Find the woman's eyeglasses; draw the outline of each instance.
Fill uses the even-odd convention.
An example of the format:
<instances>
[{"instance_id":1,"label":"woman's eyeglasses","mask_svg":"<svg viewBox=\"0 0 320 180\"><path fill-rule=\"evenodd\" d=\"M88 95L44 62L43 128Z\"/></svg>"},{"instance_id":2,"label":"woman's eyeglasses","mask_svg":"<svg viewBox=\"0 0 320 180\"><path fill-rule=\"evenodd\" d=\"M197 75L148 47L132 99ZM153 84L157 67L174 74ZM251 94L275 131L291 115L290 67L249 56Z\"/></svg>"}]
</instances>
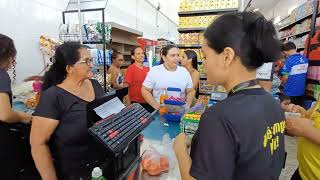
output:
<instances>
[{"instance_id":1,"label":"woman's eyeglasses","mask_svg":"<svg viewBox=\"0 0 320 180\"><path fill-rule=\"evenodd\" d=\"M88 58L83 60L82 60L75 63L76 64L81 64L86 63L87 65L91 65L93 61L93 59L92 58Z\"/></svg>"}]
</instances>

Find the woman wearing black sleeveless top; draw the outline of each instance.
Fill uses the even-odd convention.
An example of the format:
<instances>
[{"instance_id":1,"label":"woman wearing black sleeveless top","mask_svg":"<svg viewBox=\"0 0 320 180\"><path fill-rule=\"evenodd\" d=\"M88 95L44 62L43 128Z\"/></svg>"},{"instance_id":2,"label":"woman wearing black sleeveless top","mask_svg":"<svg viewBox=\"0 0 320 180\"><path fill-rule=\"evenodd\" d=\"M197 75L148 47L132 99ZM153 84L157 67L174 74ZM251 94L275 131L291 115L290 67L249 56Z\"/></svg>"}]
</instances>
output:
<instances>
[{"instance_id":1,"label":"woman wearing black sleeveless top","mask_svg":"<svg viewBox=\"0 0 320 180\"><path fill-rule=\"evenodd\" d=\"M24 168L24 162L26 161L27 147L27 143L22 141L20 136L18 132L11 130L13 126L13 123L17 123L21 122L26 123L31 123L31 115L21 112L17 112L12 110L12 101L11 80L7 71L14 67L17 52L14 43L12 39L7 36L0 34L0 145L1 149L0 158L0 179L4 178L5 179L9 178L13 179L17 178L19 171Z\"/></svg>"},{"instance_id":2,"label":"woman wearing black sleeveless top","mask_svg":"<svg viewBox=\"0 0 320 180\"><path fill-rule=\"evenodd\" d=\"M208 83L223 85L229 93L228 98L207 109L201 118L198 130L194 136L191 144L186 135L181 133L175 140L174 147L179 164L181 175L183 180L193 179L204 180L277 180L284 164L284 137L285 119L279 103L268 93L259 86L256 77L256 69L264 63L276 61L280 53L280 44L277 38L275 29L271 21L267 21L261 14L250 12L238 12L223 15L216 19L207 29L204 35L205 39L202 48L205 57L204 66ZM190 157L187 148L191 145Z\"/></svg>"},{"instance_id":3,"label":"woman wearing black sleeveless top","mask_svg":"<svg viewBox=\"0 0 320 180\"><path fill-rule=\"evenodd\" d=\"M104 95L104 91L100 85L96 80L92 80L93 75L91 71L92 67L92 59L89 53L85 47L77 43L65 43L58 47L55 54L55 61L49 71L45 74L42 95L39 103L35 111L32 126L30 138L32 153L36 166L42 178L52 180L57 179L70 180L90 177L91 168L86 165L91 162L89 150L89 138L87 122L87 104L95 99Z\"/></svg>"}]
</instances>

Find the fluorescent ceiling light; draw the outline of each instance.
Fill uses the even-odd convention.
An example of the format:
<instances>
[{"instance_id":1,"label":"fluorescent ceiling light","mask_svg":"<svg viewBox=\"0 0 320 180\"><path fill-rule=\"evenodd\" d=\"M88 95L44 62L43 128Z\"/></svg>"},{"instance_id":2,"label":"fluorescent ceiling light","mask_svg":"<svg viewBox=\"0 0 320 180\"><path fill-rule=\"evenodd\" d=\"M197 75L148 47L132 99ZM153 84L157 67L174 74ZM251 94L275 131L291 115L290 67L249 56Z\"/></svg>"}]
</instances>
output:
<instances>
[{"instance_id":1,"label":"fluorescent ceiling light","mask_svg":"<svg viewBox=\"0 0 320 180\"><path fill-rule=\"evenodd\" d=\"M259 8L256 8L252 11L256 12L259 11Z\"/></svg>"}]
</instances>

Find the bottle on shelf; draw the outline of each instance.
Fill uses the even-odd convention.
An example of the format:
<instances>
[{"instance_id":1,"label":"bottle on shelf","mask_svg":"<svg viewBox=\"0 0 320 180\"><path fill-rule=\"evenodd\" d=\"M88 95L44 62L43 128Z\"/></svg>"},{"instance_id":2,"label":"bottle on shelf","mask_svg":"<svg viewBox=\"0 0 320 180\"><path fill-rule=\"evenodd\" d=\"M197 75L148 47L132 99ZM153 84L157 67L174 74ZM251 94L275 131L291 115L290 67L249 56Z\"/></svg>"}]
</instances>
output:
<instances>
[{"instance_id":1,"label":"bottle on shelf","mask_svg":"<svg viewBox=\"0 0 320 180\"><path fill-rule=\"evenodd\" d=\"M95 167L92 172L91 177L92 175L91 180L106 180L106 179L103 175L102 171L100 167Z\"/></svg>"}]
</instances>

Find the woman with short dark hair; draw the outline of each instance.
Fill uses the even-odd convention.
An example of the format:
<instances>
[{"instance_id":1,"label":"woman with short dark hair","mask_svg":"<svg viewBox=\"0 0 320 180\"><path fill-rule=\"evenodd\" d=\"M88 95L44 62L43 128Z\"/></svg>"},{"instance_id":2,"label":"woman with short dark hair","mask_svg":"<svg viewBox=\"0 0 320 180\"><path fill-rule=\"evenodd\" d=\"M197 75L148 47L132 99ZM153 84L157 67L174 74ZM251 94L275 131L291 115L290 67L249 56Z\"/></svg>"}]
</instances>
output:
<instances>
[{"instance_id":1,"label":"woman with short dark hair","mask_svg":"<svg viewBox=\"0 0 320 180\"><path fill-rule=\"evenodd\" d=\"M267 92L260 87L256 79L256 69L264 63L273 62L277 59L280 53L280 47L272 21L267 21L262 15L251 12L239 12L222 15L218 18L207 28L202 48L205 58L204 65L207 81L212 84L223 85L228 92L228 98L211 107L202 115L198 129L191 143L185 134L180 134L173 143L179 164L181 175L184 180L190 179L207 180L217 179L222 180L246 180L250 179L269 180L278 179L283 166L285 157L284 146L284 137L285 117L279 103ZM191 144L191 153L189 157L187 148Z\"/></svg>"}]
</instances>

